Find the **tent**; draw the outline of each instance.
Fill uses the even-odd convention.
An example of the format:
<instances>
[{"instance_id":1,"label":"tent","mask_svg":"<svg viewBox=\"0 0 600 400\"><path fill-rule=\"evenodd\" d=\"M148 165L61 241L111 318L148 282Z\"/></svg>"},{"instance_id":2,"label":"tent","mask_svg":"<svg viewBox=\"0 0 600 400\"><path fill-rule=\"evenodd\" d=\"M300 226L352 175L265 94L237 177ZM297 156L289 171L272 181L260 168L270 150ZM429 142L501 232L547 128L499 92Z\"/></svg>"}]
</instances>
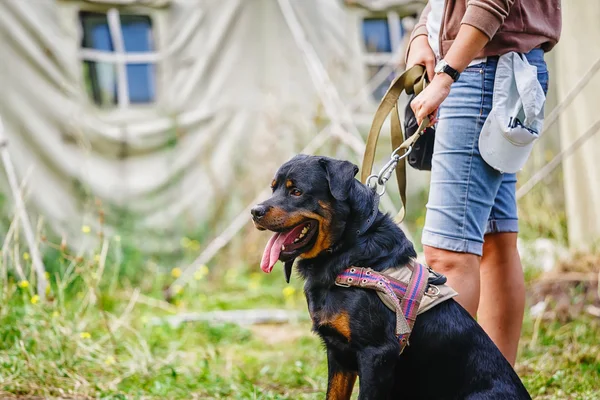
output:
<instances>
[{"instance_id":1,"label":"tent","mask_svg":"<svg viewBox=\"0 0 600 400\"><path fill-rule=\"evenodd\" d=\"M376 11L366 2L355 8L337 0L4 0L0 2L0 88L0 116L3 120L11 158L19 179L25 181L28 211L43 216L49 228L75 246L80 239L82 226L109 235L124 228L132 232L144 251L171 251L178 248L181 236L191 233L213 237L206 229L223 229L267 184L278 165L302 149L317 151L326 141L316 134L334 122L333 140L325 150L330 155L357 160L362 147L360 111L366 124L377 101L365 87L371 75L383 82L392 71L383 69L398 51L406 30L375 42L376 48L367 64L363 19ZM374 32L391 28L386 22L375 24Z\"/></svg>"}]
</instances>

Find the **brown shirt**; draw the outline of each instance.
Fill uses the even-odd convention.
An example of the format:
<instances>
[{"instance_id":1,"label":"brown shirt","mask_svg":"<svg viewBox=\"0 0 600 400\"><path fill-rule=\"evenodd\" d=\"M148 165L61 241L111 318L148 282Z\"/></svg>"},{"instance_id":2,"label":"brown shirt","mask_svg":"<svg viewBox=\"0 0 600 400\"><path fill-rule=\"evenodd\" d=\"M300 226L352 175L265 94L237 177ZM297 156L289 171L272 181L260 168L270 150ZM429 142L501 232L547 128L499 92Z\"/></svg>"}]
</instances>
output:
<instances>
[{"instance_id":1,"label":"brown shirt","mask_svg":"<svg viewBox=\"0 0 600 400\"><path fill-rule=\"evenodd\" d=\"M560 0L446 0L439 34L440 46L440 56L443 58L452 44L462 24L470 25L480 30L491 39L477 57L500 55L513 51L526 53L535 48L541 47L546 52L553 48L559 39L561 30L561 13ZM428 3L410 37L410 44L416 36L427 35L426 21L431 8ZM410 49L409 43L407 54Z\"/></svg>"}]
</instances>

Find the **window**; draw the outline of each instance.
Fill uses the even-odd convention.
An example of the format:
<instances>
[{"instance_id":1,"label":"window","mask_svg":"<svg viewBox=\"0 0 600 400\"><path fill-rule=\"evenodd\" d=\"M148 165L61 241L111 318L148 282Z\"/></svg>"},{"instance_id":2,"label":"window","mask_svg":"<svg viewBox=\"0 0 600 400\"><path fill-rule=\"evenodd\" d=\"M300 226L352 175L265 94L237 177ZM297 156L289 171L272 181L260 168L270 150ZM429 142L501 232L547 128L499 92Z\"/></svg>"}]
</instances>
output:
<instances>
[{"instance_id":1,"label":"window","mask_svg":"<svg viewBox=\"0 0 600 400\"><path fill-rule=\"evenodd\" d=\"M404 31L401 21L397 13L393 12L389 12L386 17L376 18L364 18L362 26L365 53L365 57L370 79L376 76L386 65L390 65L393 61L394 54L399 51ZM392 69L383 82L374 89L373 96L377 101L382 98L394 77Z\"/></svg>"},{"instance_id":2,"label":"window","mask_svg":"<svg viewBox=\"0 0 600 400\"><path fill-rule=\"evenodd\" d=\"M151 103L155 101L155 90L157 53L155 53L152 21L149 16L139 15L121 14L117 9L111 9L106 13L82 11L79 15L82 28L81 56L83 63L84 78L89 96L98 105L104 107L111 107L118 106L122 108L134 104Z\"/></svg>"}]
</instances>

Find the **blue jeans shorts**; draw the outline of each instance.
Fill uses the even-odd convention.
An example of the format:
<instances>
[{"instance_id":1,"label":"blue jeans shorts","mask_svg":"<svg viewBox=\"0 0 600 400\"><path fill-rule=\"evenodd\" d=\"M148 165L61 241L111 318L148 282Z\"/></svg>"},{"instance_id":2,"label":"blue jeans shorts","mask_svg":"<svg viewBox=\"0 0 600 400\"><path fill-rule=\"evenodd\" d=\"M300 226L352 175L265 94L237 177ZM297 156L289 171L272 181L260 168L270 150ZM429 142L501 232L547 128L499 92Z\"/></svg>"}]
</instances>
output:
<instances>
[{"instance_id":1,"label":"blue jeans shorts","mask_svg":"<svg viewBox=\"0 0 600 400\"><path fill-rule=\"evenodd\" d=\"M491 109L495 75L498 57L488 57L486 62L470 66L462 73L458 81L452 85L449 95L439 108L432 164L430 190L424 229L421 244L441 249L482 255L484 235L489 233L510 232L518 232L518 222L516 198L516 174L503 174L490 167L481 157L478 146L479 136L483 125ZM546 93L548 85L548 73L542 49L535 49L525 55L529 63L538 68L538 79Z\"/></svg>"}]
</instances>

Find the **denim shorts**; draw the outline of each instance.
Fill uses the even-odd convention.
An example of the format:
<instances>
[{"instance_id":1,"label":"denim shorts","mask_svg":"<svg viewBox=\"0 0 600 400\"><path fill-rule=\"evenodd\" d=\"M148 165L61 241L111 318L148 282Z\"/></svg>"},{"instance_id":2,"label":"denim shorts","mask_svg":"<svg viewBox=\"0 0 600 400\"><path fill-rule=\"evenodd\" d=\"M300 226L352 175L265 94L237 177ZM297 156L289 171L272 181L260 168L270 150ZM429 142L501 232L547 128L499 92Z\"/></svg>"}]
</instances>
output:
<instances>
[{"instance_id":1,"label":"denim shorts","mask_svg":"<svg viewBox=\"0 0 600 400\"><path fill-rule=\"evenodd\" d=\"M495 75L498 57L488 57L486 62L469 66L452 86L449 95L440 107L436 129L430 188L425 224L421 244L441 249L482 255L484 235L489 233L518 232L518 222L516 198L516 175L498 172L487 164L480 155L478 143L482 127L491 109ZM535 49L525 55L529 63L538 68L538 79L546 93L548 85L548 73L542 49Z\"/></svg>"}]
</instances>

